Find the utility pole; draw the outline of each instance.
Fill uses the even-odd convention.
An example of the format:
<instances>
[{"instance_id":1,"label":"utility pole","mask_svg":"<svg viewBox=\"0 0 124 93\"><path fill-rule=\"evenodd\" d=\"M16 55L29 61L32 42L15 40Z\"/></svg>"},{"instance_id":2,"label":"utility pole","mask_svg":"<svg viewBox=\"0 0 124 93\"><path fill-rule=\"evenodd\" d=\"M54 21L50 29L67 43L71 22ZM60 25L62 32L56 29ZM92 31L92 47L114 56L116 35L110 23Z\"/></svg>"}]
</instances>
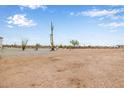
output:
<instances>
[{"instance_id":1,"label":"utility pole","mask_svg":"<svg viewBox=\"0 0 124 93\"><path fill-rule=\"evenodd\" d=\"M51 51L54 51L55 50L54 47L53 34L54 27L52 23L52 20L51 22L51 30L50 39L51 47Z\"/></svg>"}]
</instances>

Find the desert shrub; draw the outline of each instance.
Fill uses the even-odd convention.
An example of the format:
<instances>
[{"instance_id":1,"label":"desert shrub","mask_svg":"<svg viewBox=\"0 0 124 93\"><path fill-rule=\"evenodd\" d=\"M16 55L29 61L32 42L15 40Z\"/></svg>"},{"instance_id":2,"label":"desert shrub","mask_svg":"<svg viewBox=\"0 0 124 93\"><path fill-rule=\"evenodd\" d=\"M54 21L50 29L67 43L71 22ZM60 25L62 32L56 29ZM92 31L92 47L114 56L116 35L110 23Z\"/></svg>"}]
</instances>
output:
<instances>
[{"instance_id":1,"label":"desert shrub","mask_svg":"<svg viewBox=\"0 0 124 93\"><path fill-rule=\"evenodd\" d=\"M36 51L37 51L40 45L41 44L36 44L35 47Z\"/></svg>"},{"instance_id":2,"label":"desert shrub","mask_svg":"<svg viewBox=\"0 0 124 93\"><path fill-rule=\"evenodd\" d=\"M24 51L26 48L28 41L29 40L22 40L22 50Z\"/></svg>"},{"instance_id":3,"label":"desert shrub","mask_svg":"<svg viewBox=\"0 0 124 93\"><path fill-rule=\"evenodd\" d=\"M59 48L63 48L63 45L61 44L60 43Z\"/></svg>"},{"instance_id":4,"label":"desert shrub","mask_svg":"<svg viewBox=\"0 0 124 93\"><path fill-rule=\"evenodd\" d=\"M65 47L68 49L70 49L74 47L70 45Z\"/></svg>"}]
</instances>

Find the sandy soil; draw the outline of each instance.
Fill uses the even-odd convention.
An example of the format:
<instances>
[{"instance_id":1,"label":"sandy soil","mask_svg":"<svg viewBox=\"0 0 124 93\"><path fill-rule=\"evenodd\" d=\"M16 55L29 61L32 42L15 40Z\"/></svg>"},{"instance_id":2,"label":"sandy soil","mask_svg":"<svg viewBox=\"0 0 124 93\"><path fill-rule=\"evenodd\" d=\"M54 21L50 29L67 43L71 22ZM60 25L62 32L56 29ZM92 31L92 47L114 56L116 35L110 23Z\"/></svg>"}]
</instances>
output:
<instances>
[{"instance_id":1,"label":"sandy soil","mask_svg":"<svg viewBox=\"0 0 124 93\"><path fill-rule=\"evenodd\" d=\"M50 87L60 87L66 88L69 87L79 87L86 88L84 87L90 88L94 87L95 88L102 87L100 88L107 87L124 87L124 50L120 49L77 49L69 50L65 49L61 49L54 52L44 55L37 55L25 56L5 57L0 57L0 87Z\"/></svg>"}]
</instances>

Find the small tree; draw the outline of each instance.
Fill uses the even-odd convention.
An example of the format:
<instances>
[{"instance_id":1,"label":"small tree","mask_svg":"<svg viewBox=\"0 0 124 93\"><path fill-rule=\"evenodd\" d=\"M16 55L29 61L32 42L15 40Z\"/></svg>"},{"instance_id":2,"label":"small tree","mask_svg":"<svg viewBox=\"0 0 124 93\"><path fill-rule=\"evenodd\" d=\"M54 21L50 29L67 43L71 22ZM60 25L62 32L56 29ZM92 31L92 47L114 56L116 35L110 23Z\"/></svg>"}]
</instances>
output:
<instances>
[{"instance_id":1,"label":"small tree","mask_svg":"<svg viewBox=\"0 0 124 93\"><path fill-rule=\"evenodd\" d=\"M22 40L22 50L24 51L26 48L28 41L29 40Z\"/></svg>"},{"instance_id":2,"label":"small tree","mask_svg":"<svg viewBox=\"0 0 124 93\"><path fill-rule=\"evenodd\" d=\"M77 40L71 40L70 42L74 47L79 45L79 41Z\"/></svg>"}]
</instances>

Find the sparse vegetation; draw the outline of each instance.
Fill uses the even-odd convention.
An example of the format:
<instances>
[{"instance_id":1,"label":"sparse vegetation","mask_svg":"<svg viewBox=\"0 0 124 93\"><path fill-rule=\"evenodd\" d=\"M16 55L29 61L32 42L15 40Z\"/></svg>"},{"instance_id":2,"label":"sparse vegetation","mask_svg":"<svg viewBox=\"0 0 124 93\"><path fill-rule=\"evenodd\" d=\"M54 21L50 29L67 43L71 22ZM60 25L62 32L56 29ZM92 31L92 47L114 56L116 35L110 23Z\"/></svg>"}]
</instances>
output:
<instances>
[{"instance_id":1,"label":"sparse vegetation","mask_svg":"<svg viewBox=\"0 0 124 93\"><path fill-rule=\"evenodd\" d=\"M22 40L22 50L24 51L26 48L28 41L29 40Z\"/></svg>"}]
</instances>

